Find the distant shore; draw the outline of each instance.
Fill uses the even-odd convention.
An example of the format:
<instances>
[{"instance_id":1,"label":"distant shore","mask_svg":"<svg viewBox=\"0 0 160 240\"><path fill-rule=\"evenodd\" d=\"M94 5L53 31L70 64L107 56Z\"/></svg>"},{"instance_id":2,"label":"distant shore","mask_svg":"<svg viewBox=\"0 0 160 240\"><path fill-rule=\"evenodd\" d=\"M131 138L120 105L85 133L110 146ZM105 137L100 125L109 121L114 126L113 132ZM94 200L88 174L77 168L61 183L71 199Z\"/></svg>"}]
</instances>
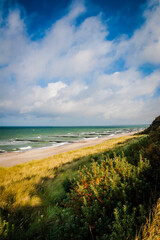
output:
<instances>
[{"instance_id":1,"label":"distant shore","mask_svg":"<svg viewBox=\"0 0 160 240\"><path fill-rule=\"evenodd\" d=\"M18 164L24 163L33 160L38 160L55 155L62 153L63 153L74 150L92 146L102 143L108 140L118 138L124 136L129 136L134 134L137 132L133 132L129 133L123 133L112 136L109 136L96 139L83 140L79 142L68 144L62 146L56 147L51 147L40 149L35 149L22 152L9 152L1 153L0 156L0 167L9 167L14 166Z\"/></svg>"}]
</instances>

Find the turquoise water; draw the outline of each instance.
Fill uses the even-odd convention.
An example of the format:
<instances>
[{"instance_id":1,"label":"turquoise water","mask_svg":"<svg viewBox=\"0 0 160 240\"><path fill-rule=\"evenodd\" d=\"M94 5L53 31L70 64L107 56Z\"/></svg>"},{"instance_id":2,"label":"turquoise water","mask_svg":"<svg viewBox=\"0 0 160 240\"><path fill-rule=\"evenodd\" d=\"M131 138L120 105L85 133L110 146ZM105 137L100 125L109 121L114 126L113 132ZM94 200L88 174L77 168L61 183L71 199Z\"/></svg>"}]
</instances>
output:
<instances>
[{"instance_id":1,"label":"turquoise water","mask_svg":"<svg viewBox=\"0 0 160 240\"><path fill-rule=\"evenodd\" d=\"M86 139L97 138L108 136L116 135L117 134L131 132L135 131L142 130L147 126L118 126L106 127L108 126L100 127L44 127L0 127L0 153L7 151L25 151L30 150L35 148L54 147L75 142Z\"/></svg>"}]
</instances>

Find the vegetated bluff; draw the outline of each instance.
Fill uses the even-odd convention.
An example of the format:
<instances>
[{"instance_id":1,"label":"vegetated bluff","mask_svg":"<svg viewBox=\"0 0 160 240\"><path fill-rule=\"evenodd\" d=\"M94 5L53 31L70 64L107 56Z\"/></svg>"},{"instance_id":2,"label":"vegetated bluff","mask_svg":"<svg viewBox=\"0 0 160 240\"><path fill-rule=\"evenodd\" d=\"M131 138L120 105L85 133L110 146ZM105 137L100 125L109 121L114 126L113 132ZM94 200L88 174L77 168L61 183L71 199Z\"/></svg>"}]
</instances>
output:
<instances>
[{"instance_id":1,"label":"vegetated bluff","mask_svg":"<svg viewBox=\"0 0 160 240\"><path fill-rule=\"evenodd\" d=\"M159 116L155 118L155 119L150 126L146 129L145 129L143 133L145 134L149 134L151 131L155 131L159 129L157 128L160 128L160 114Z\"/></svg>"}]
</instances>

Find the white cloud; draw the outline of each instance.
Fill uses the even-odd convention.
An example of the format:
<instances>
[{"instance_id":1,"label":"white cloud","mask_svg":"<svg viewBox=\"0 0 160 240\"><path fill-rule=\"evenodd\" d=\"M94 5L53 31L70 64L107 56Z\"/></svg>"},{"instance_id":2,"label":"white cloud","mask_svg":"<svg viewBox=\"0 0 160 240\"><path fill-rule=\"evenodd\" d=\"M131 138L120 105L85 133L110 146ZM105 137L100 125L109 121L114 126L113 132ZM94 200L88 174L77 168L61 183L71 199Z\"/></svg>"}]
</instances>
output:
<instances>
[{"instance_id":1,"label":"white cloud","mask_svg":"<svg viewBox=\"0 0 160 240\"><path fill-rule=\"evenodd\" d=\"M160 21L160 1L158 0L155 1L151 0L152 1L148 1L149 8L146 9L144 13L145 22L144 23L140 28L135 31L133 35L130 39L122 40L117 48L118 49L117 54L117 55L121 56L125 59L127 67L128 66L133 66L137 67L145 63L160 64L160 29L159 25Z\"/></svg>"},{"instance_id":2,"label":"white cloud","mask_svg":"<svg viewBox=\"0 0 160 240\"><path fill-rule=\"evenodd\" d=\"M40 108L42 107L44 103L46 103L50 101L50 99L55 99L55 97L59 95L60 90L66 87L66 84L65 84L61 82L58 82L54 83L49 83L47 87L45 88L43 88L39 86L34 87L32 91L28 95L26 101L26 105L22 106L20 113L26 113L34 111L36 108Z\"/></svg>"},{"instance_id":3,"label":"white cloud","mask_svg":"<svg viewBox=\"0 0 160 240\"><path fill-rule=\"evenodd\" d=\"M160 5L159 1L152 1L152 5L144 12L145 22L140 28L136 30L131 38L118 41L111 41L107 40L108 31L106 26L103 22L100 15L92 17L88 17L80 24L76 26L76 18L86 11L84 4L76 2L71 6L68 14L53 24L46 32L43 38L33 41L30 38L27 34L25 22L20 17L20 11L11 11L6 21L6 24L1 26L0 31L0 79L1 83L0 108L0 114L7 116L14 115L17 119L23 116L32 119L40 118L60 119L68 118L71 123L78 120L80 125L82 120L87 119L93 122L107 124L117 120L117 124L127 119L128 123L149 122L155 115L159 114L159 108L160 98L154 98L155 91L160 85L160 71L156 70L151 74L145 76L137 69L145 63L160 64L160 30L159 26L160 18L159 14L160 9ZM121 57L128 68L118 73L115 66L115 72L108 74L107 71L115 65L115 62Z\"/></svg>"}]
</instances>

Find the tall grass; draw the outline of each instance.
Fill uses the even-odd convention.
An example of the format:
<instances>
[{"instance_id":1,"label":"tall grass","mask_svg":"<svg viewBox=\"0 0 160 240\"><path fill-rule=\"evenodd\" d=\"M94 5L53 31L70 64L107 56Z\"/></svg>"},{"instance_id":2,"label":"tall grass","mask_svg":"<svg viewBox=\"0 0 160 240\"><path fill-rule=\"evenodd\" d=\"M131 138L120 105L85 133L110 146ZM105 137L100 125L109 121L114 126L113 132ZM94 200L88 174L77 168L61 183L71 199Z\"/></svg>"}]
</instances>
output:
<instances>
[{"instance_id":1,"label":"tall grass","mask_svg":"<svg viewBox=\"0 0 160 240\"><path fill-rule=\"evenodd\" d=\"M159 240L160 238L160 198L159 198L155 207L152 209L148 218L146 221L145 225L143 225L139 234L135 239L136 240Z\"/></svg>"}]
</instances>

